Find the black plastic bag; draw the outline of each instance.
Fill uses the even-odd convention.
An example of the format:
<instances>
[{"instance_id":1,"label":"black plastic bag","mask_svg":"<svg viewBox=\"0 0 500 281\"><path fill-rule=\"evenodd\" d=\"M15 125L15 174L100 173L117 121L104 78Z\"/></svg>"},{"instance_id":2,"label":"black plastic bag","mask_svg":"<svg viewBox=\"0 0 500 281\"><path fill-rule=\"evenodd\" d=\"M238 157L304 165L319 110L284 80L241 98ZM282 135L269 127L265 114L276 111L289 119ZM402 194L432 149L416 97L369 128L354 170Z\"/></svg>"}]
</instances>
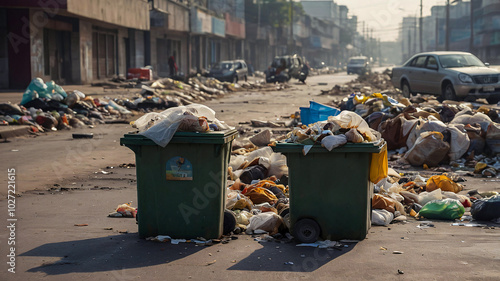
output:
<instances>
[{"instance_id":1,"label":"black plastic bag","mask_svg":"<svg viewBox=\"0 0 500 281\"><path fill-rule=\"evenodd\" d=\"M471 212L472 216L475 220L484 221L490 221L495 219L500 218L500 195L496 195L491 197L483 199L479 199L474 202L471 208Z\"/></svg>"}]
</instances>

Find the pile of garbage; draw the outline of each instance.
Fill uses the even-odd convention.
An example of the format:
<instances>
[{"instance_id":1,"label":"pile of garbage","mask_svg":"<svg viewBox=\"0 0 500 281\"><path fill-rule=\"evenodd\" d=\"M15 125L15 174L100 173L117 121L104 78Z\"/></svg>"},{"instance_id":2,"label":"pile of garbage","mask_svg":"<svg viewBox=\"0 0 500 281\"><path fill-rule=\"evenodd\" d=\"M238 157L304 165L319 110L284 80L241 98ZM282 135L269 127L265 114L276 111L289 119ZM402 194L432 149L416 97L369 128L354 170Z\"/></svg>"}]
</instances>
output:
<instances>
[{"instance_id":1,"label":"pile of garbage","mask_svg":"<svg viewBox=\"0 0 500 281\"><path fill-rule=\"evenodd\" d=\"M236 218L236 232L245 232L248 234L262 234L267 233L274 235L287 229L287 217L289 205L287 183L288 185L288 170L285 156L279 153L274 153L271 147L263 147L259 149L252 148L247 149L247 153L243 154L242 147L236 150L231 158L229 165L229 179L226 200L226 209L231 210Z\"/></svg>"},{"instance_id":2,"label":"pile of garbage","mask_svg":"<svg viewBox=\"0 0 500 281\"><path fill-rule=\"evenodd\" d=\"M441 103L434 98L417 95L410 99L402 98L395 99L385 94L377 93L366 95L358 92L349 95L336 105L344 112L351 111L363 118L371 129L376 130L387 143L393 165L402 168L417 166L427 169L437 167L443 171L455 171L460 170L478 173L484 172L483 176L491 176L495 177L499 174L500 168L500 120L499 116L500 108L486 105L464 102L445 101ZM481 169L475 168L479 164Z\"/></svg>"},{"instance_id":3,"label":"pile of garbage","mask_svg":"<svg viewBox=\"0 0 500 281\"><path fill-rule=\"evenodd\" d=\"M320 144L328 150L330 151L335 148L343 145L348 142L353 143L374 143L381 140L381 136L379 132L369 127L365 120L364 120L356 113L349 111L342 111L338 116L330 116L327 121L321 121L305 126L293 129L287 136L285 142L292 143L300 143L306 145L305 150L315 144ZM307 154L307 150L303 153Z\"/></svg>"},{"instance_id":4,"label":"pile of garbage","mask_svg":"<svg viewBox=\"0 0 500 281\"><path fill-rule=\"evenodd\" d=\"M465 212L471 212L472 219L480 221L493 221L500 224L500 197L496 191L486 192L479 193L477 190L472 190L465 194L458 194L463 190L463 186L459 182L464 180L455 175L445 173L438 175L433 175L427 178L423 177L419 174L405 176L401 176L393 172L391 175L379 182L375 188L375 193L372 200L372 225L381 225L385 226L394 221L406 221L409 216L424 219L454 220L461 219Z\"/></svg>"},{"instance_id":5,"label":"pile of garbage","mask_svg":"<svg viewBox=\"0 0 500 281\"><path fill-rule=\"evenodd\" d=\"M287 85L269 85L260 80L253 82L241 82L235 83L221 82L214 78L209 78L202 76L195 76L187 80L187 83L169 78L163 78L152 81L136 81L134 87L141 89L140 95L123 99L117 102L130 110L141 110L162 109L206 101L221 97L230 92L234 92L244 90L258 89L260 91L272 91L285 89ZM121 83L125 87L130 87L131 80L126 80ZM93 86L107 86L108 84L98 83ZM113 85L120 85L120 83L114 82Z\"/></svg>"},{"instance_id":6,"label":"pile of garbage","mask_svg":"<svg viewBox=\"0 0 500 281\"><path fill-rule=\"evenodd\" d=\"M88 96L77 90L70 93L66 93L63 88L51 81L46 83L40 78L35 78L31 82L24 93L20 105L8 103L0 104L0 122L5 125L30 125L33 132L53 131L103 123L109 120L114 120L133 114L131 112L111 99L99 99Z\"/></svg>"},{"instance_id":7,"label":"pile of garbage","mask_svg":"<svg viewBox=\"0 0 500 281\"><path fill-rule=\"evenodd\" d=\"M364 94L375 93L396 94L400 93L400 90L394 87L391 82L390 73L391 70L387 69L382 73L374 72L361 75L352 81L341 85L336 85L331 89L327 91L322 91L321 94L326 95L345 95L353 93L360 93Z\"/></svg>"}]
</instances>

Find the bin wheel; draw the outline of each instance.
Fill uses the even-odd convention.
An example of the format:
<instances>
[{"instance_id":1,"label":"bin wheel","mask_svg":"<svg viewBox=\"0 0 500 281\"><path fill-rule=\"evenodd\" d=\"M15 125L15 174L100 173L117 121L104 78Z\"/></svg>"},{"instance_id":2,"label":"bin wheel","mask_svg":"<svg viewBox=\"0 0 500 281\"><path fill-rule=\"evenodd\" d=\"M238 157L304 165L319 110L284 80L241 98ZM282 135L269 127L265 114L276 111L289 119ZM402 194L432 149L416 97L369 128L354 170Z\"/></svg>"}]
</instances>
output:
<instances>
[{"instance_id":1,"label":"bin wheel","mask_svg":"<svg viewBox=\"0 0 500 281\"><path fill-rule=\"evenodd\" d=\"M294 224L293 231L293 235L299 242L306 243L313 243L317 241L319 237L320 233L320 228L317 222L311 219L302 219L298 221Z\"/></svg>"},{"instance_id":2,"label":"bin wheel","mask_svg":"<svg viewBox=\"0 0 500 281\"><path fill-rule=\"evenodd\" d=\"M230 210L225 210L224 213L223 230L223 234L226 235L230 233L235 229L236 225L236 218L234 213Z\"/></svg>"}]
</instances>

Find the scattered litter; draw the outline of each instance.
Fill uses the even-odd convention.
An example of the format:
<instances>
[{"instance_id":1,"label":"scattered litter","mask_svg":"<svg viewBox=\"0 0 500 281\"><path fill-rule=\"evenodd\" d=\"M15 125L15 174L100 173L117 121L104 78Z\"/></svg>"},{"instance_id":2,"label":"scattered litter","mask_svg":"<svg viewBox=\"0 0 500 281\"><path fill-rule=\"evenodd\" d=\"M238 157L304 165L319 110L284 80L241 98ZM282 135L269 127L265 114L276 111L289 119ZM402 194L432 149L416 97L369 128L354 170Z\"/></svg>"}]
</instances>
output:
<instances>
[{"instance_id":1,"label":"scattered litter","mask_svg":"<svg viewBox=\"0 0 500 281\"><path fill-rule=\"evenodd\" d=\"M453 223L450 225L454 226L458 226L475 227L487 227L487 225L486 224L472 223Z\"/></svg>"},{"instance_id":2,"label":"scattered litter","mask_svg":"<svg viewBox=\"0 0 500 281\"><path fill-rule=\"evenodd\" d=\"M306 243L298 244L295 246L302 247L306 247L323 248L342 247L347 245L342 245L342 244L336 241L324 240L326 241L318 241L314 243Z\"/></svg>"},{"instance_id":3,"label":"scattered litter","mask_svg":"<svg viewBox=\"0 0 500 281\"><path fill-rule=\"evenodd\" d=\"M423 229L432 228L430 227L435 227L433 222L431 221L423 221L416 227L418 228Z\"/></svg>"}]
</instances>

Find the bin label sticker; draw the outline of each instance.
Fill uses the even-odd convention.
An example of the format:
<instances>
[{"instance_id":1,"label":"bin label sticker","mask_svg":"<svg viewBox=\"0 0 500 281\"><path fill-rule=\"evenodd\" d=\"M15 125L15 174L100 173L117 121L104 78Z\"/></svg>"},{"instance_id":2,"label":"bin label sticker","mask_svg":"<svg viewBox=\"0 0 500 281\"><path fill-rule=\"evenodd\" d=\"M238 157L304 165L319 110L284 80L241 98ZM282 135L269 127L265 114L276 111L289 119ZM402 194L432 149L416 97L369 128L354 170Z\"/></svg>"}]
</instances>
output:
<instances>
[{"instance_id":1,"label":"bin label sticker","mask_svg":"<svg viewBox=\"0 0 500 281\"><path fill-rule=\"evenodd\" d=\"M172 158L167 161L166 166L166 179L175 181L180 180L184 180L188 181L193 180L193 175L192 166L189 160L185 159L187 158L177 156Z\"/></svg>"}]
</instances>

